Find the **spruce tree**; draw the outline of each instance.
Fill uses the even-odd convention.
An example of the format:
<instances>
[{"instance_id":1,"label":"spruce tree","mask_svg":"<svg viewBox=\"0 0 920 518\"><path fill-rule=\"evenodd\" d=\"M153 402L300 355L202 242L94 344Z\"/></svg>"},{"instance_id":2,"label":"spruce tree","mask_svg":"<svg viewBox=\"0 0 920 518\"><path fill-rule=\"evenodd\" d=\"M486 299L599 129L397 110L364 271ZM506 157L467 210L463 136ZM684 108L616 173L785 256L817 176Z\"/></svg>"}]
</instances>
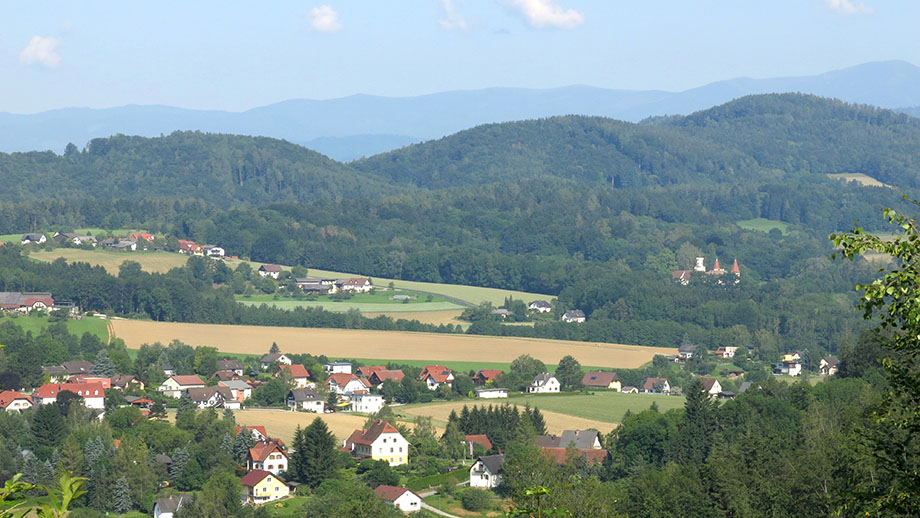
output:
<instances>
[{"instance_id":1,"label":"spruce tree","mask_svg":"<svg viewBox=\"0 0 920 518\"><path fill-rule=\"evenodd\" d=\"M173 483L180 478L190 458L189 452L184 448L176 448L171 455L172 460L169 469L169 478Z\"/></svg>"},{"instance_id":2,"label":"spruce tree","mask_svg":"<svg viewBox=\"0 0 920 518\"><path fill-rule=\"evenodd\" d=\"M700 466L705 462L709 454L714 428L714 406L699 378L693 378L686 389L686 398L684 416L678 426L677 439L675 444L674 459L679 463L687 465Z\"/></svg>"},{"instance_id":3,"label":"spruce tree","mask_svg":"<svg viewBox=\"0 0 920 518\"><path fill-rule=\"evenodd\" d=\"M315 488L326 479L334 477L336 459L335 438L329 431L323 419L317 417L304 431L304 444L302 449L304 453L304 478L302 482L310 487Z\"/></svg>"},{"instance_id":4,"label":"spruce tree","mask_svg":"<svg viewBox=\"0 0 920 518\"><path fill-rule=\"evenodd\" d=\"M162 420L166 418L166 411L162 403L158 402L154 402L150 407L148 415L148 418L154 420Z\"/></svg>"},{"instance_id":5,"label":"spruce tree","mask_svg":"<svg viewBox=\"0 0 920 518\"><path fill-rule=\"evenodd\" d=\"M545 421L544 417L540 411L538 407L534 407L530 413L531 422L536 434L539 435L544 435L547 433Z\"/></svg>"},{"instance_id":6,"label":"spruce tree","mask_svg":"<svg viewBox=\"0 0 920 518\"><path fill-rule=\"evenodd\" d=\"M120 514L126 513L132 509L133 505L131 497L131 489L126 476L122 475L116 482L112 497L113 507L116 512Z\"/></svg>"},{"instance_id":7,"label":"spruce tree","mask_svg":"<svg viewBox=\"0 0 920 518\"><path fill-rule=\"evenodd\" d=\"M99 350L93 367L91 372L95 375L110 378L116 374L116 369L105 348Z\"/></svg>"},{"instance_id":8,"label":"spruce tree","mask_svg":"<svg viewBox=\"0 0 920 518\"><path fill-rule=\"evenodd\" d=\"M224 453L232 457L235 457L234 440L231 434L227 432L224 436L221 443L220 450Z\"/></svg>"},{"instance_id":9,"label":"spruce tree","mask_svg":"<svg viewBox=\"0 0 920 518\"><path fill-rule=\"evenodd\" d=\"M36 448L46 448L48 449L56 447L66 435L66 423L58 405L54 404L48 405L40 405L34 415L31 424L31 429L35 442Z\"/></svg>"},{"instance_id":10,"label":"spruce tree","mask_svg":"<svg viewBox=\"0 0 920 518\"><path fill-rule=\"evenodd\" d=\"M277 354L280 353L280 349L276 342L273 342L270 349L269 353L273 354Z\"/></svg>"},{"instance_id":11,"label":"spruce tree","mask_svg":"<svg viewBox=\"0 0 920 518\"><path fill-rule=\"evenodd\" d=\"M293 437L293 442L289 458L288 473L295 481L304 481L306 477L306 462L305 457L306 453L304 431L298 424Z\"/></svg>"},{"instance_id":12,"label":"spruce tree","mask_svg":"<svg viewBox=\"0 0 920 518\"><path fill-rule=\"evenodd\" d=\"M238 463L243 464L245 463L250 449L254 446L255 440L250 431L244 425L237 435L234 445L233 452L234 457Z\"/></svg>"}]
</instances>

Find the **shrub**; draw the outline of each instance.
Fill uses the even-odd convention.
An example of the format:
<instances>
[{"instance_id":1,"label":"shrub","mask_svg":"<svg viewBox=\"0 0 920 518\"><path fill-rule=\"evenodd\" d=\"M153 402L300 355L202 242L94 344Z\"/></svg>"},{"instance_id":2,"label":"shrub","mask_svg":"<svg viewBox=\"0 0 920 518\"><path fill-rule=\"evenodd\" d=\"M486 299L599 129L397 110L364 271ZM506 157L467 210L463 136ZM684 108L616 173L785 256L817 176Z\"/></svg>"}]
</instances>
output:
<instances>
[{"instance_id":1,"label":"shrub","mask_svg":"<svg viewBox=\"0 0 920 518\"><path fill-rule=\"evenodd\" d=\"M491 502L491 496L487 491L473 488L468 488L462 492L460 497L462 506L465 510L476 512L488 509Z\"/></svg>"}]
</instances>

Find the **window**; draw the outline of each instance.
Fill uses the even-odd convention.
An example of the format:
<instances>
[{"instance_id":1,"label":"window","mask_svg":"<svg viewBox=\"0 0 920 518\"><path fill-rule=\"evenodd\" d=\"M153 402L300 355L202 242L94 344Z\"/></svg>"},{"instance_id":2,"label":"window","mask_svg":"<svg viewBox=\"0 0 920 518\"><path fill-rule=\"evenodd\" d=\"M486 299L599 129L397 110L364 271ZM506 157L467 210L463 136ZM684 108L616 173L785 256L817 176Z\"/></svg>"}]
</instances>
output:
<instances>
[{"instance_id":1,"label":"window","mask_svg":"<svg viewBox=\"0 0 920 518\"><path fill-rule=\"evenodd\" d=\"M399 452L402 453L403 451L403 447L399 447Z\"/></svg>"},{"instance_id":2,"label":"window","mask_svg":"<svg viewBox=\"0 0 920 518\"><path fill-rule=\"evenodd\" d=\"M390 449L390 453L394 453L394 449L392 446Z\"/></svg>"},{"instance_id":3,"label":"window","mask_svg":"<svg viewBox=\"0 0 920 518\"><path fill-rule=\"evenodd\" d=\"M277 486L275 486L275 492L279 492L280 490L281 489Z\"/></svg>"}]
</instances>

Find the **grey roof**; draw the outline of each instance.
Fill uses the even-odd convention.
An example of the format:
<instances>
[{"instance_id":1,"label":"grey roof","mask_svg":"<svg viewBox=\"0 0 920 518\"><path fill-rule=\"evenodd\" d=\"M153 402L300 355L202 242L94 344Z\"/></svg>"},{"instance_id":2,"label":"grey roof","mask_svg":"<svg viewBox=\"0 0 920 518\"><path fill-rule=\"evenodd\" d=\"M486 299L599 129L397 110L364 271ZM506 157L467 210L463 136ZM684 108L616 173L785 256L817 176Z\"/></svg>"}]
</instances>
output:
<instances>
[{"instance_id":1,"label":"grey roof","mask_svg":"<svg viewBox=\"0 0 920 518\"><path fill-rule=\"evenodd\" d=\"M244 381L236 379L238 380L230 380L222 381L219 383L230 389L237 390L245 390L253 388L249 384Z\"/></svg>"},{"instance_id":2,"label":"grey roof","mask_svg":"<svg viewBox=\"0 0 920 518\"><path fill-rule=\"evenodd\" d=\"M88 374L92 371L94 364L88 361L82 360L74 361L64 362L60 365L70 374L74 375L79 374Z\"/></svg>"},{"instance_id":3,"label":"grey roof","mask_svg":"<svg viewBox=\"0 0 920 518\"><path fill-rule=\"evenodd\" d=\"M576 310L569 310L564 313L564 318L585 318L585 315L583 311L579 309L574 309Z\"/></svg>"},{"instance_id":4,"label":"grey roof","mask_svg":"<svg viewBox=\"0 0 920 518\"><path fill-rule=\"evenodd\" d=\"M179 495L171 496L167 498L160 498L155 501L155 505L159 507L160 512L175 513L181 506L186 505L191 501L191 495L180 494Z\"/></svg>"},{"instance_id":5,"label":"grey roof","mask_svg":"<svg viewBox=\"0 0 920 518\"><path fill-rule=\"evenodd\" d=\"M835 366L839 365L839 361L836 357L832 356L828 356L823 358L823 359L827 364L831 366Z\"/></svg>"},{"instance_id":6,"label":"grey roof","mask_svg":"<svg viewBox=\"0 0 920 518\"><path fill-rule=\"evenodd\" d=\"M477 460L483 463L483 464L492 475L501 473L503 464L505 460L505 455L501 454L495 454L497 455L492 455L480 457Z\"/></svg>"},{"instance_id":7,"label":"grey roof","mask_svg":"<svg viewBox=\"0 0 920 518\"><path fill-rule=\"evenodd\" d=\"M213 387L192 387L188 389L188 394L191 400L196 402L207 401L213 397L218 392L224 400L232 400L233 398L228 388L212 386Z\"/></svg>"},{"instance_id":8,"label":"grey roof","mask_svg":"<svg viewBox=\"0 0 920 518\"><path fill-rule=\"evenodd\" d=\"M494 309L490 311L490 314L497 315L511 316L513 313L507 309L503 308L497 308L499 309Z\"/></svg>"},{"instance_id":9,"label":"grey roof","mask_svg":"<svg viewBox=\"0 0 920 518\"><path fill-rule=\"evenodd\" d=\"M38 241L43 237L43 234L39 233L28 233L23 235L21 240Z\"/></svg>"},{"instance_id":10,"label":"grey roof","mask_svg":"<svg viewBox=\"0 0 920 518\"><path fill-rule=\"evenodd\" d=\"M549 380L553 377L548 373L541 373L536 376L532 382L530 386L543 386L547 384Z\"/></svg>"},{"instance_id":11,"label":"grey roof","mask_svg":"<svg viewBox=\"0 0 920 518\"><path fill-rule=\"evenodd\" d=\"M301 388L299 389L292 389L289 393L288 398L293 397L294 400L298 402L307 401L324 401L325 399L318 395L315 391L308 389Z\"/></svg>"},{"instance_id":12,"label":"grey roof","mask_svg":"<svg viewBox=\"0 0 920 518\"><path fill-rule=\"evenodd\" d=\"M53 376L61 374L68 374L65 368L59 365L53 366L43 366L42 369L43 372Z\"/></svg>"},{"instance_id":13,"label":"grey roof","mask_svg":"<svg viewBox=\"0 0 920 518\"><path fill-rule=\"evenodd\" d=\"M748 381L744 381L740 386L737 393L740 394L745 392L751 387L752 383Z\"/></svg>"},{"instance_id":14,"label":"grey roof","mask_svg":"<svg viewBox=\"0 0 920 518\"><path fill-rule=\"evenodd\" d=\"M165 454L159 453L155 455L155 461L159 464L171 464L172 460L170 456L169 456Z\"/></svg>"},{"instance_id":15,"label":"grey roof","mask_svg":"<svg viewBox=\"0 0 920 518\"><path fill-rule=\"evenodd\" d=\"M338 362L332 362L324 363L323 366L349 366L353 365L349 362L340 361Z\"/></svg>"},{"instance_id":16,"label":"grey roof","mask_svg":"<svg viewBox=\"0 0 920 518\"><path fill-rule=\"evenodd\" d=\"M686 344L679 346L679 352L694 352L699 346L695 344Z\"/></svg>"},{"instance_id":17,"label":"grey roof","mask_svg":"<svg viewBox=\"0 0 920 518\"><path fill-rule=\"evenodd\" d=\"M551 306L547 301L543 300L535 300L535 301L530 302L529 307L542 307L546 308Z\"/></svg>"},{"instance_id":18,"label":"grey roof","mask_svg":"<svg viewBox=\"0 0 920 518\"><path fill-rule=\"evenodd\" d=\"M226 359L218 361L219 370L234 370L243 369L243 365L237 360L233 359Z\"/></svg>"},{"instance_id":19,"label":"grey roof","mask_svg":"<svg viewBox=\"0 0 920 518\"><path fill-rule=\"evenodd\" d=\"M261 362L266 363L272 363L278 360L283 354L284 353L270 353L265 355L261 358Z\"/></svg>"},{"instance_id":20,"label":"grey roof","mask_svg":"<svg viewBox=\"0 0 920 518\"><path fill-rule=\"evenodd\" d=\"M537 442L539 447L544 448L567 448L570 444L574 443L574 447L578 449L593 449L595 446L595 442L599 437L598 431L585 430L564 430L561 436L549 435L543 435L537 436Z\"/></svg>"}]
</instances>

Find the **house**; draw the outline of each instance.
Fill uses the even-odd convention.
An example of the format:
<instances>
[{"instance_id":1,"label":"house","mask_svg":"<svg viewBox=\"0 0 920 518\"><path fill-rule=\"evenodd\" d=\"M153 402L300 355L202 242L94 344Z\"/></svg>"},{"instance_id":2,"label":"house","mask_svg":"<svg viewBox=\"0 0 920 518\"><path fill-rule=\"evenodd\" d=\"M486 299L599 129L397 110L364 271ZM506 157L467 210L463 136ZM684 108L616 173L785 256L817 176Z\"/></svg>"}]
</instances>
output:
<instances>
[{"instance_id":1,"label":"house","mask_svg":"<svg viewBox=\"0 0 920 518\"><path fill-rule=\"evenodd\" d=\"M386 370L386 366L362 366L357 369L357 374L361 377L368 378L376 371Z\"/></svg>"},{"instance_id":2,"label":"house","mask_svg":"<svg viewBox=\"0 0 920 518\"><path fill-rule=\"evenodd\" d=\"M111 388L111 378L104 377L100 376L86 375L82 375L78 376L72 376L68 379L68 383L96 383L101 385L106 390Z\"/></svg>"},{"instance_id":3,"label":"house","mask_svg":"<svg viewBox=\"0 0 920 518\"><path fill-rule=\"evenodd\" d=\"M508 396L509 389L505 388L484 387L474 388L474 390L476 397L484 399L507 398Z\"/></svg>"},{"instance_id":4,"label":"house","mask_svg":"<svg viewBox=\"0 0 920 518\"><path fill-rule=\"evenodd\" d=\"M309 379L309 372L303 365L299 364L285 365L287 364L281 364L275 375L276 377L282 375L283 373L289 375L293 381L295 388L305 388L310 384Z\"/></svg>"},{"instance_id":5,"label":"house","mask_svg":"<svg viewBox=\"0 0 920 518\"><path fill-rule=\"evenodd\" d=\"M150 406L154 404L154 401L148 398L136 396L132 396L124 396L125 401L130 405L137 407L143 410L148 410Z\"/></svg>"},{"instance_id":6,"label":"house","mask_svg":"<svg viewBox=\"0 0 920 518\"><path fill-rule=\"evenodd\" d=\"M802 369L802 365L799 361L801 357L799 353L795 352L791 354L785 354L780 362L776 363L773 368L773 375L782 375L797 376L801 374Z\"/></svg>"},{"instance_id":7,"label":"house","mask_svg":"<svg viewBox=\"0 0 920 518\"><path fill-rule=\"evenodd\" d=\"M717 379L711 378L701 378L703 389L706 391L710 398L717 398L722 393L722 389L721 385Z\"/></svg>"},{"instance_id":8,"label":"house","mask_svg":"<svg viewBox=\"0 0 920 518\"><path fill-rule=\"evenodd\" d=\"M119 251L136 251L137 247L137 241L133 240L125 239L121 239L110 242L104 239L103 246L109 249Z\"/></svg>"},{"instance_id":9,"label":"house","mask_svg":"<svg viewBox=\"0 0 920 518\"><path fill-rule=\"evenodd\" d=\"M348 362L330 362L328 363L324 363L323 366L324 371L328 374L337 374L341 373L350 374L352 373L352 364Z\"/></svg>"},{"instance_id":10,"label":"house","mask_svg":"<svg viewBox=\"0 0 920 518\"><path fill-rule=\"evenodd\" d=\"M91 362L83 360L73 361L65 362L57 366L52 366L42 367L42 371L50 376L52 382L62 383L72 376L90 375L94 366Z\"/></svg>"},{"instance_id":11,"label":"house","mask_svg":"<svg viewBox=\"0 0 920 518\"><path fill-rule=\"evenodd\" d=\"M28 313L35 310L48 311L52 309L54 305L54 300L51 293L45 292L0 292L0 309L7 311L18 311Z\"/></svg>"},{"instance_id":12,"label":"house","mask_svg":"<svg viewBox=\"0 0 920 518\"><path fill-rule=\"evenodd\" d=\"M372 385L380 388L386 380L391 380L400 383L405 376L404 372L401 370L379 370L373 372L368 379L371 384Z\"/></svg>"},{"instance_id":13,"label":"house","mask_svg":"<svg viewBox=\"0 0 920 518\"><path fill-rule=\"evenodd\" d=\"M174 368L171 364L167 363L165 363L161 365L161 367L164 375L169 376L173 376L177 373L176 372Z\"/></svg>"},{"instance_id":14,"label":"house","mask_svg":"<svg viewBox=\"0 0 920 518\"><path fill-rule=\"evenodd\" d=\"M582 385L586 387L608 389L614 390L618 392L622 389L622 383L617 373L616 372L590 371L583 376Z\"/></svg>"},{"instance_id":15,"label":"house","mask_svg":"<svg viewBox=\"0 0 920 518\"><path fill-rule=\"evenodd\" d=\"M44 234L40 233L27 233L22 236L21 241L21 245L34 244L42 244L46 242L47 238Z\"/></svg>"},{"instance_id":16,"label":"house","mask_svg":"<svg viewBox=\"0 0 920 518\"><path fill-rule=\"evenodd\" d=\"M685 360L692 358L699 346L694 344L683 344L679 346L678 351L680 359Z\"/></svg>"},{"instance_id":17,"label":"house","mask_svg":"<svg viewBox=\"0 0 920 518\"><path fill-rule=\"evenodd\" d=\"M278 279L282 270L282 266L275 264L267 264L260 266L258 272L261 277L271 276L274 279Z\"/></svg>"},{"instance_id":18,"label":"house","mask_svg":"<svg viewBox=\"0 0 920 518\"><path fill-rule=\"evenodd\" d=\"M260 360L260 366L262 370L266 370L275 363L287 365L292 365L292 360L282 353L270 353L263 356Z\"/></svg>"},{"instance_id":19,"label":"house","mask_svg":"<svg viewBox=\"0 0 920 518\"><path fill-rule=\"evenodd\" d=\"M91 409L103 410L105 406L105 390L101 384L89 383L68 383L60 384L51 383L40 386L36 389L32 395L34 404L42 405L55 403L61 392L68 391L82 398L85 406Z\"/></svg>"},{"instance_id":20,"label":"house","mask_svg":"<svg viewBox=\"0 0 920 518\"><path fill-rule=\"evenodd\" d=\"M621 393L630 394L635 394L639 393L639 391L637 387L631 386L623 386L620 391Z\"/></svg>"},{"instance_id":21,"label":"house","mask_svg":"<svg viewBox=\"0 0 920 518\"><path fill-rule=\"evenodd\" d=\"M499 308L497 309L493 309L490 311L490 315L502 317L500 318L505 319L508 317L513 315L513 313L507 309L503 308Z\"/></svg>"},{"instance_id":22,"label":"house","mask_svg":"<svg viewBox=\"0 0 920 518\"><path fill-rule=\"evenodd\" d=\"M380 411L385 405L383 396L375 394L356 394L352 397L350 411L360 413L373 414Z\"/></svg>"},{"instance_id":23,"label":"house","mask_svg":"<svg viewBox=\"0 0 920 518\"><path fill-rule=\"evenodd\" d=\"M165 394L164 395L178 399L181 397L182 393L191 388L201 388L205 387L205 383L201 378L196 375L173 375L161 384L157 389Z\"/></svg>"},{"instance_id":24,"label":"house","mask_svg":"<svg viewBox=\"0 0 920 518\"><path fill-rule=\"evenodd\" d=\"M214 245L203 245L202 248L205 256L210 257L223 257L226 255L226 251L221 247Z\"/></svg>"},{"instance_id":25,"label":"house","mask_svg":"<svg viewBox=\"0 0 920 518\"><path fill-rule=\"evenodd\" d=\"M692 270L676 270L671 272L672 281L673 280L684 286L689 285Z\"/></svg>"},{"instance_id":26,"label":"house","mask_svg":"<svg viewBox=\"0 0 920 518\"><path fill-rule=\"evenodd\" d=\"M144 383L133 375L117 374L111 378L111 387L120 390L126 390L135 388L142 391L145 387Z\"/></svg>"},{"instance_id":27,"label":"house","mask_svg":"<svg viewBox=\"0 0 920 518\"><path fill-rule=\"evenodd\" d=\"M28 395L10 390L6 390L0 393L0 410L21 412L27 410L33 406L33 399Z\"/></svg>"},{"instance_id":28,"label":"house","mask_svg":"<svg viewBox=\"0 0 920 518\"><path fill-rule=\"evenodd\" d=\"M96 239L91 236L74 233L64 233L58 232L53 235L52 239L57 243L68 242L76 245L91 244L92 246L96 246Z\"/></svg>"},{"instance_id":29,"label":"house","mask_svg":"<svg viewBox=\"0 0 920 518\"><path fill-rule=\"evenodd\" d=\"M130 236L131 239L135 241L140 241L142 240L150 243L154 242L154 236L148 233L132 233Z\"/></svg>"},{"instance_id":30,"label":"house","mask_svg":"<svg viewBox=\"0 0 920 518\"><path fill-rule=\"evenodd\" d=\"M493 446L487 435L483 434L475 434L473 435L465 435L465 440L469 445L472 449L472 445L477 444L481 446L487 450L491 450Z\"/></svg>"},{"instance_id":31,"label":"house","mask_svg":"<svg viewBox=\"0 0 920 518\"><path fill-rule=\"evenodd\" d=\"M422 500L420 496L405 487L400 487L385 485L379 485L374 491L377 497L389 503L404 513L411 513L416 512L421 509Z\"/></svg>"},{"instance_id":32,"label":"house","mask_svg":"<svg viewBox=\"0 0 920 518\"><path fill-rule=\"evenodd\" d=\"M500 485L503 473L501 468L506 457L502 454L479 457L470 469L470 487L488 489L494 489Z\"/></svg>"},{"instance_id":33,"label":"house","mask_svg":"<svg viewBox=\"0 0 920 518\"><path fill-rule=\"evenodd\" d=\"M253 439L257 442L272 440L274 442L281 444L280 441L272 439L268 436L265 426L259 425L254 426L250 426L246 427L240 426L235 426L235 434L238 435L244 427L252 435Z\"/></svg>"},{"instance_id":34,"label":"house","mask_svg":"<svg viewBox=\"0 0 920 518\"><path fill-rule=\"evenodd\" d=\"M216 378L220 381L227 381L240 379L240 376L235 372L231 370L218 370L210 377Z\"/></svg>"},{"instance_id":35,"label":"house","mask_svg":"<svg viewBox=\"0 0 920 518\"><path fill-rule=\"evenodd\" d=\"M370 458L374 460L386 460L391 467L408 463L409 447L408 441L401 435L397 429L385 421L378 419L366 430L355 430L345 442L343 450L351 452L353 456L360 458Z\"/></svg>"},{"instance_id":36,"label":"house","mask_svg":"<svg viewBox=\"0 0 920 518\"><path fill-rule=\"evenodd\" d=\"M216 386L209 387L192 387L187 389L189 397L196 405L198 409L215 408L240 408L239 401L234 397L229 388Z\"/></svg>"},{"instance_id":37,"label":"house","mask_svg":"<svg viewBox=\"0 0 920 518\"><path fill-rule=\"evenodd\" d=\"M290 493L290 489L287 483L271 473L263 470L252 470L244 476L241 480L244 491L243 499L248 503L259 504L287 497Z\"/></svg>"},{"instance_id":38,"label":"house","mask_svg":"<svg viewBox=\"0 0 920 518\"><path fill-rule=\"evenodd\" d=\"M241 404L251 397L252 390L252 386L242 380L236 379L229 380L222 380L218 382L218 386L226 388L229 390L232 397L235 401Z\"/></svg>"},{"instance_id":39,"label":"house","mask_svg":"<svg viewBox=\"0 0 920 518\"><path fill-rule=\"evenodd\" d=\"M373 287L371 279L362 277L356 277L343 280L336 283L337 288L344 292L365 293L369 292Z\"/></svg>"},{"instance_id":40,"label":"house","mask_svg":"<svg viewBox=\"0 0 920 518\"><path fill-rule=\"evenodd\" d=\"M527 393L558 393L560 390L560 384L556 378L547 373L541 373L543 374L538 374L527 388Z\"/></svg>"},{"instance_id":41,"label":"house","mask_svg":"<svg viewBox=\"0 0 920 518\"><path fill-rule=\"evenodd\" d=\"M305 278L295 278L295 284L306 293L310 293L322 295L336 293L338 290L335 279L323 279L307 277Z\"/></svg>"},{"instance_id":42,"label":"house","mask_svg":"<svg viewBox=\"0 0 920 518\"><path fill-rule=\"evenodd\" d=\"M833 356L828 356L821 359L819 363L819 373L826 376L832 376L836 374L839 369L839 360Z\"/></svg>"},{"instance_id":43,"label":"house","mask_svg":"<svg viewBox=\"0 0 920 518\"><path fill-rule=\"evenodd\" d=\"M299 409L321 414L324 412L325 404L325 399L311 389L301 388L296 389L292 389L288 394L286 398L287 405L293 410Z\"/></svg>"},{"instance_id":44,"label":"house","mask_svg":"<svg viewBox=\"0 0 920 518\"><path fill-rule=\"evenodd\" d=\"M551 311L552 307L550 303L544 300L535 300L528 305L528 309L540 313L547 313Z\"/></svg>"},{"instance_id":45,"label":"house","mask_svg":"<svg viewBox=\"0 0 920 518\"><path fill-rule=\"evenodd\" d=\"M423 368L419 375L418 379L425 382L429 390L436 390L443 384L445 384L451 388L454 377L452 371L443 366L437 365L431 365Z\"/></svg>"},{"instance_id":46,"label":"house","mask_svg":"<svg viewBox=\"0 0 920 518\"><path fill-rule=\"evenodd\" d=\"M203 256L204 252L202 247L193 241L185 240L178 240L179 246L179 252L184 254L193 255Z\"/></svg>"},{"instance_id":47,"label":"house","mask_svg":"<svg viewBox=\"0 0 920 518\"><path fill-rule=\"evenodd\" d=\"M481 369L477 372L476 372L472 378L473 382L479 384L485 384L489 382L494 382L503 374L503 370L493 369Z\"/></svg>"},{"instance_id":48,"label":"house","mask_svg":"<svg viewBox=\"0 0 920 518\"><path fill-rule=\"evenodd\" d=\"M744 375L746 373L742 370L729 370L728 369L727 374L729 378L736 378Z\"/></svg>"},{"instance_id":49,"label":"house","mask_svg":"<svg viewBox=\"0 0 920 518\"><path fill-rule=\"evenodd\" d=\"M644 383L641 389L641 393L657 393L670 395L671 389L669 382L666 378L647 378Z\"/></svg>"},{"instance_id":50,"label":"house","mask_svg":"<svg viewBox=\"0 0 920 518\"><path fill-rule=\"evenodd\" d=\"M182 507L190 504L192 500L191 495L180 494L170 496L166 498L155 499L153 514L154 518L174 518L175 515Z\"/></svg>"},{"instance_id":51,"label":"house","mask_svg":"<svg viewBox=\"0 0 920 518\"><path fill-rule=\"evenodd\" d=\"M734 358L735 355L739 347L733 346L728 346L726 347L719 347L716 352L716 354L724 358Z\"/></svg>"},{"instance_id":52,"label":"house","mask_svg":"<svg viewBox=\"0 0 920 518\"><path fill-rule=\"evenodd\" d=\"M332 374L327 378L326 386L329 391L333 391L339 395L350 395L356 393L360 393L367 392L371 385L369 381L364 378L360 378L353 374L338 373Z\"/></svg>"},{"instance_id":53,"label":"house","mask_svg":"<svg viewBox=\"0 0 920 518\"><path fill-rule=\"evenodd\" d=\"M286 454L278 444L272 441L261 441L250 447L247 457L247 461L246 468L250 470L264 470L276 475L287 470L288 466L288 458Z\"/></svg>"},{"instance_id":54,"label":"house","mask_svg":"<svg viewBox=\"0 0 920 518\"><path fill-rule=\"evenodd\" d=\"M538 435L536 439L538 448L564 448L573 447L580 450L597 450L601 449L601 445L599 432L592 430L564 430L560 436L552 435Z\"/></svg>"},{"instance_id":55,"label":"house","mask_svg":"<svg viewBox=\"0 0 920 518\"><path fill-rule=\"evenodd\" d=\"M608 449L578 449L576 456L583 458L588 465L602 464L606 460L609 455ZM541 453L557 465L566 465L569 461L569 450L566 448L541 448Z\"/></svg>"},{"instance_id":56,"label":"house","mask_svg":"<svg viewBox=\"0 0 920 518\"><path fill-rule=\"evenodd\" d=\"M242 364L237 360L233 359L225 359L217 361L217 366L218 370L227 370L235 372L238 376L242 376L244 372L244 368Z\"/></svg>"},{"instance_id":57,"label":"house","mask_svg":"<svg viewBox=\"0 0 920 518\"><path fill-rule=\"evenodd\" d=\"M569 310L564 313L562 317L562 321L568 323L581 323L585 322L586 318L584 312L578 308L574 310Z\"/></svg>"}]
</instances>

